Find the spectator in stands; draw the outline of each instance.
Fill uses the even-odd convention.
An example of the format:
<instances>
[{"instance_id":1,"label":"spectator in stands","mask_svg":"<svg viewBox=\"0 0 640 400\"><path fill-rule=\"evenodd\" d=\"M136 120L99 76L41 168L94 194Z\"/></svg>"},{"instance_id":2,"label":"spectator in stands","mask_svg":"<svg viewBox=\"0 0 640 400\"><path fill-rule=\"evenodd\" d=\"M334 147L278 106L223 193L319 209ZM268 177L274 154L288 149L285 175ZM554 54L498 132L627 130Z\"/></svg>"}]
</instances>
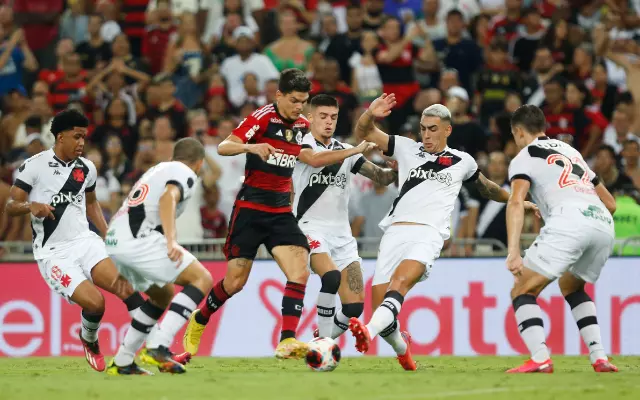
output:
<instances>
[{"instance_id":1,"label":"spectator in stands","mask_svg":"<svg viewBox=\"0 0 640 400\"><path fill-rule=\"evenodd\" d=\"M383 84L381 79L379 70L374 57L374 53L378 47L379 43L377 35L371 31L364 31L362 37L361 50L352 55L349 62L352 69L351 88L352 92L357 96L358 102L365 107L376 98L380 96L383 92Z\"/></svg>"},{"instance_id":2,"label":"spectator in stands","mask_svg":"<svg viewBox=\"0 0 640 400\"><path fill-rule=\"evenodd\" d=\"M476 228L476 234L478 238L491 239L496 239L505 245L507 242L506 215L506 204L488 200L479 195L480 206ZM488 179L496 183L506 190L510 192L510 186L508 180L508 165L509 161L503 152L494 152L489 155L487 169L486 167Z\"/></svg>"},{"instance_id":3,"label":"spectator in stands","mask_svg":"<svg viewBox=\"0 0 640 400\"><path fill-rule=\"evenodd\" d=\"M80 57L77 53L71 53L64 57L62 66L64 75L60 78L52 83L50 87L50 92L51 96L50 101L55 114L65 109L70 102L84 100L85 94L84 90L87 85L86 75L82 69Z\"/></svg>"},{"instance_id":4,"label":"spectator in stands","mask_svg":"<svg viewBox=\"0 0 640 400\"><path fill-rule=\"evenodd\" d=\"M0 149L4 155L19 144L15 141L18 129L27 119L31 114L31 104L23 87L17 89L12 89L9 93L2 97L3 103L3 114L0 123Z\"/></svg>"},{"instance_id":5,"label":"spectator in stands","mask_svg":"<svg viewBox=\"0 0 640 400\"><path fill-rule=\"evenodd\" d=\"M274 42L266 48L265 53L270 59L276 68L280 71L290 68L295 68L304 69L309 61L314 51L313 45L309 42L299 37L297 30L296 17L294 13L290 11L284 11L279 16L279 27L282 37Z\"/></svg>"},{"instance_id":6,"label":"spectator in stands","mask_svg":"<svg viewBox=\"0 0 640 400\"><path fill-rule=\"evenodd\" d=\"M115 135L120 138L122 147L125 155L132 157L135 151L138 138L138 134L135 125L130 123L129 113L131 112L130 105L126 101L118 97L110 100L106 105L104 123L96 127L88 139L95 145L104 148L106 142L111 136Z\"/></svg>"},{"instance_id":7,"label":"spectator in stands","mask_svg":"<svg viewBox=\"0 0 640 400\"><path fill-rule=\"evenodd\" d=\"M201 219L204 232L204 238L225 238L227 234L227 223L225 215L218 209L218 205L220 197L219 191L217 185L204 191L204 204L200 209Z\"/></svg>"},{"instance_id":8,"label":"spectator in stands","mask_svg":"<svg viewBox=\"0 0 640 400\"><path fill-rule=\"evenodd\" d=\"M142 39L145 32L145 15L148 2L147 0L120 0L119 4L120 20L120 25L122 29L122 32L127 39L127 53L131 53L135 57L139 57L141 54ZM120 34L113 39L115 43ZM114 56L116 53L115 48L114 50Z\"/></svg>"},{"instance_id":9,"label":"spectator in stands","mask_svg":"<svg viewBox=\"0 0 640 400\"><path fill-rule=\"evenodd\" d=\"M11 34L9 39L4 41L0 46L0 97L6 95L10 90L23 87L24 76L23 71L25 69L30 72L35 72L38 67L37 61L28 46L24 36L24 30L18 29ZM0 38L9 32L3 32L4 27L0 27Z\"/></svg>"},{"instance_id":10,"label":"spectator in stands","mask_svg":"<svg viewBox=\"0 0 640 400\"><path fill-rule=\"evenodd\" d=\"M452 148L466 152L473 156L477 159L481 158L486 150L486 137L485 132L481 125L469 116L468 110L470 99L466 90L461 87L453 87L448 90L446 103L451 112L453 129L451 134L447 140L447 144Z\"/></svg>"},{"instance_id":11,"label":"spectator in stands","mask_svg":"<svg viewBox=\"0 0 640 400\"><path fill-rule=\"evenodd\" d=\"M89 18L87 14L85 0L67 0L69 7L62 15L60 21L60 36L63 37L70 38L76 46L86 40L89 35L88 30Z\"/></svg>"},{"instance_id":12,"label":"spectator in stands","mask_svg":"<svg viewBox=\"0 0 640 400\"><path fill-rule=\"evenodd\" d=\"M603 183L611 193L628 189L630 187L634 187L633 180L618 168L616 161L616 154L612 147L607 145L603 145L597 150L595 161L593 168L594 172L598 175ZM636 189L633 196L634 198L639 199L638 192Z\"/></svg>"},{"instance_id":13,"label":"spectator in stands","mask_svg":"<svg viewBox=\"0 0 640 400\"><path fill-rule=\"evenodd\" d=\"M520 28L522 21L522 0L505 0L504 5L504 11L502 11L493 18L490 24L488 39L489 43L494 37L499 36L504 38L509 42L515 38Z\"/></svg>"},{"instance_id":14,"label":"spectator in stands","mask_svg":"<svg viewBox=\"0 0 640 400\"><path fill-rule=\"evenodd\" d=\"M482 65L482 56L481 51L477 44L472 40L463 37L465 24L463 15L458 9L453 9L447 15L447 37L443 39L433 40L433 46L439 58L447 68L457 69L460 82L467 91L472 91L472 86L471 81L472 77ZM434 76L434 81L437 81L437 76Z\"/></svg>"},{"instance_id":15,"label":"spectator in stands","mask_svg":"<svg viewBox=\"0 0 640 400\"><path fill-rule=\"evenodd\" d=\"M163 70L166 56L166 52L170 41L174 39L176 28L173 22L171 11L167 2L160 2L154 12L156 24L149 26L143 37L141 53L149 65L150 72L154 75L159 73Z\"/></svg>"},{"instance_id":16,"label":"spectator in stands","mask_svg":"<svg viewBox=\"0 0 640 400\"><path fill-rule=\"evenodd\" d=\"M600 62L595 65L592 70L591 75L586 81L585 83L590 92L593 104L607 119L611 119L615 106L618 95L618 87L609 83L608 82L608 74L604 62Z\"/></svg>"},{"instance_id":17,"label":"spectator in stands","mask_svg":"<svg viewBox=\"0 0 640 400\"><path fill-rule=\"evenodd\" d=\"M322 52L327 59L333 59L338 62L340 69L340 80L349 84L351 77L351 69L349 64L349 60L352 54L351 43L346 34L342 34L338 32L338 26L336 17L332 14L322 15L322 34L320 42L317 49Z\"/></svg>"},{"instance_id":18,"label":"spectator in stands","mask_svg":"<svg viewBox=\"0 0 640 400\"><path fill-rule=\"evenodd\" d=\"M49 104L46 96L33 94L31 102L31 114L22 124L18 126L14 139L14 146L18 147L26 145L26 138L31 133L41 133L41 140L46 149L51 148L54 144L55 138L50 131L50 128L53 117L53 112Z\"/></svg>"},{"instance_id":19,"label":"spectator in stands","mask_svg":"<svg viewBox=\"0 0 640 400\"><path fill-rule=\"evenodd\" d=\"M74 46L72 40L67 38L62 38L57 44L55 49L56 63L55 69L50 69L44 68L39 71L38 75L38 79L47 83L50 84L57 80L61 79L64 75L63 67L64 59L66 56L74 52Z\"/></svg>"},{"instance_id":20,"label":"spectator in stands","mask_svg":"<svg viewBox=\"0 0 640 400\"><path fill-rule=\"evenodd\" d=\"M93 72L94 69L98 71L106 67L112 57L110 44L103 39L100 32L104 19L100 14L91 14L88 19L88 35L76 46L76 51L80 56L83 69Z\"/></svg>"},{"instance_id":21,"label":"spectator in stands","mask_svg":"<svg viewBox=\"0 0 640 400\"><path fill-rule=\"evenodd\" d=\"M122 60L128 69L147 74L149 73L149 67L144 60L134 55L131 50L129 38L124 34L119 34L114 39L112 43L112 56L114 60ZM136 82L136 78L129 76L126 77L127 84L132 84Z\"/></svg>"},{"instance_id":22,"label":"spectator in stands","mask_svg":"<svg viewBox=\"0 0 640 400\"><path fill-rule=\"evenodd\" d=\"M363 26L364 29L369 30L375 31L381 27L384 22L385 18L384 11L384 0L370 0L365 2L364 8L365 10Z\"/></svg>"},{"instance_id":23,"label":"spectator in stands","mask_svg":"<svg viewBox=\"0 0 640 400\"><path fill-rule=\"evenodd\" d=\"M96 197L99 202L107 220L116 212L120 205L118 201L121 189L121 185L110 170L106 168L103 159L103 153L97 148L93 148L86 152L86 158L94 163L98 175L95 184L95 189Z\"/></svg>"},{"instance_id":24,"label":"spectator in stands","mask_svg":"<svg viewBox=\"0 0 640 400\"><path fill-rule=\"evenodd\" d=\"M352 54L356 52L361 52L361 44L362 36L364 31L363 27L364 19L364 11L360 5L355 3L350 2L347 6L346 15L347 31L346 35L350 44L349 54Z\"/></svg>"},{"instance_id":25,"label":"spectator in stands","mask_svg":"<svg viewBox=\"0 0 640 400\"><path fill-rule=\"evenodd\" d=\"M153 121L152 133L155 140L154 148L156 159L156 163L170 160L172 155L174 142L175 142L175 131L171 125L171 121L166 116L160 116Z\"/></svg>"},{"instance_id":26,"label":"spectator in stands","mask_svg":"<svg viewBox=\"0 0 640 400\"><path fill-rule=\"evenodd\" d=\"M551 51L548 47L541 46L536 50L534 60L532 66L533 73L528 77L524 83L522 91L523 99L526 104L532 104L540 107L543 103L545 99L544 88L545 83L550 80L559 73L563 71L564 67L559 64L554 64L553 57Z\"/></svg>"},{"instance_id":27,"label":"spectator in stands","mask_svg":"<svg viewBox=\"0 0 640 400\"><path fill-rule=\"evenodd\" d=\"M247 95L244 82L246 75L250 73L257 77L257 88L261 93L265 88L266 83L270 80L277 80L279 77L279 72L267 56L255 52L256 46L256 41L253 32L247 27L238 27L233 34L236 44L236 49L238 54L227 58L223 61L220 67L220 72L225 79L227 86L229 100L236 107L240 107L247 99Z\"/></svg>"},{"instance_id":28,"label":"spectator in stands","mask_svg":"<svg viewBox=\"0 0 640 400\"><path fill-rule=\"evenodd\" d=\"M532 7L525 10L522 15L523 23L518 31L516 36L513 41L510 52L511 58L520 71L528 73L530 71L535 52L546 32L546 27L542 24L539 9Z\"/></svg>"},{"instance_id":29,"label":"spectator in stands","mask_svg":"<svg viewBox=\"0 0 640 400\"><path fill-rule=\"evenodd\" d=\"M100 30L100 35L106 42L111 43L117 35L119 35L122 31L120 26L117 21L118 18L113 0L96 0L96 12L104 17L104 20Z\"/></svg>"},{"instance_id":30,"label":"spectator in stands","mask_svg":"<svg viewBox=\"0 0 640 400\"><path fill-rule=\"evenodd\" d=\"M41 67L50 69L55 68L56 59L55 55L56 43L59 31L58 19L64 8L64 0L13 0L13 5L14 17L16 24L24 29L24 34L28 45L33 51L38 63Z\"/></svg>"},{"instance_id":31,"label":"spectator in stands","mask_svg":"<svg viewBox=\"0 0 640 400\"><path fill-rule=\"evenodd\" d=\"M546 34L542 41L542 45L549 48L553 59L556 63L560 63L566 67L572 64L573 60L573 48L568 40L569 32L568 22L559 18L547 28Z\"/></svg>"},{"instance_id":32,"label":"spectator in stands","mask_svg":"<svg viewBox=\"0 0 640 400\"><path fill-rule=\"evenodd\" d=\"M640 141L638 140L629 139L624 142L623 146L623 150L621 154L623 158L625 167L624 168L625 173L631 178L636 188L640 189Z\"/></svg>"},{"instance_id":33,"label":"spectator in stands","mask_svg":"<svg viewBox=\"0 0 640 400\"><path fill-rule=\"evenodd\" d=\"M582 82L571 82L567 83L566 96L567 105L575 109L582 110L590 121L599 128L601 132L604 132L609 123L607 119L600 111L600 107L593 104L591 93Z\"/></svg>"},{"instance_id":34,"label":"spectator in stands","mask_svg":"<svg viewBox=\"0 0 640 400\"><path fill-rule=\"evenodd\" d=\"M149 104L145 118L152 122L157 118L161 116L165 116L169 118L172 126L176 133L176 139L185 137L187 132L188 126L186 116L186 109L182 103L175 97L175 92L176 88L170 77L166 75L159 75L154 80L154 84L158 86L158 104Z\"/></svg>"},{"instance_id":35,"label":"spectator in stands","mask_svg":"<svg viewBox=\"0 0 640 400\"><path fill-rule=\"evenodd\" d=\"M569 68L568 74L570 80L584 81L591 77L593 66L593 53L591 49L585 45L576 47L573 54L573 61Z\"/></svg>"},{"instance_id":36,"label":"spectator in stands","mask_svg":"<svg viewBox=\"0 0 640 400\"><path fill-rule=\"evenodd\" d=\"M106 161L105 164L106 173L114 176L119 182L123 182L124 178L133 170L132 157L127 156L123 149L121 137L116 134L111 134L104 140L105 156Z\"/></svg>"},{"instance_id":37,"label":"spectator in stands","mask_svg":"<svg viewBox=\"0 0 640 400\"><path fill-rule=\"evenodd\" d=\"M431 40L436 40L445 38L447 32L445 23L438 18L438 13L440 6L441 8L440 0L424 0L422 3L423 18L413 21L413 20L406 25L406 30L410 32L417 23L427 34ZM419 36L414 39L413 43L419 47L424 47L424 37Z\"/></svg>"},{"instance_id":38,"label":"spectator in stands","mask_svg":"<svg viewBox=\"0 0 640 400\"><path fill-rule=\"evenodd\" d=\"M638 136L631 132L631 126L632 122L631 109L624 104L619 104L614 112L610 123L604 131L603 143L609 146L614 150L615 154L619 154L623 149L623 143L627 140L638 140Z\"/></svg>"}]
</instances>

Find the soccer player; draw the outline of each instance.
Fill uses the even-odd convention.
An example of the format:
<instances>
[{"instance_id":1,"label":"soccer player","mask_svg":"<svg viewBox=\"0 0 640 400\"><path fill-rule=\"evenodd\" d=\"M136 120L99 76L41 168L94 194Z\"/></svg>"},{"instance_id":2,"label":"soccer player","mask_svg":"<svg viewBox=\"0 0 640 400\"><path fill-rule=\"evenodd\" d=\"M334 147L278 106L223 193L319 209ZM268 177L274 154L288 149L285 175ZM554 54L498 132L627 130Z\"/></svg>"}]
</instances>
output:
<instances>
[{"instance_id":1,"label":"soccer player","mask_svg":"<svg viewBox=\"0 0 640 400\"><path fill-rule=\"evenodd\" d=\"M451 113L445 106L438 104L430 106L423 111L420 123L422 143L404 137L388 135L374 125L374 118L387 117L396 103L394 94L384 94L374 101L358 121L356 132L360 138L376 143L383 152L397 161L401 189L388 214L380 223L380 227L384 230L373 279L372 300L375 310L370 321L366 326L356 318L351 318L349 328L355 336L357 350L364 353L368 350L371 340L378 334L393 347L398 356L398 361L405 370L413 370L417 368L410 351L411 337L405 332L401 332L397 319L406 295L416 283L427 278L434 261L439 255L444 242L450 235L450 217L463 182L472 182L483 196L499 202L507 202L509 194L498 185L488 180L479 172L476 162L469 154L447 147L447 138L452 132ZM526 203L526 208L535 209L534 204Z\"/></svg>"},{"instance_id":2,"label":"soccer player","mask_svg":"<svg viewBox=\"0 0 640 400\"><path fill-rule=\"evenodd\" d=\"M320 276L322 284L317 302L318 326L315 336L337 338L347 330L349 318L361 316L364 306L364 286L361 263L357 243L351 232L348 216L351 174L359 173L385 186L396 181L397 173L391 169L383 169L368 161L361 153L371 147L364 141L357 147L342 143L333 138L338 116L338 102L334 97L320 94L311 99L310 133L304 136L302 147L293 175L294 189L295 194L293 208L302 231L308 238L311 251L310 262L312 271ZM336 293L340 294L342 309L335 313Z\"/></svg>"},{"instance_id":3,"label":"soccer player","mask_svg":"<svg viewBox=\"0 0 640 400\"><path fill-rule=\"evenodd\" d=\"M78 304L82 309L80 338L87 362L97 371L105 371L104 357L101 353L98 340L98 329L105 310L104 298L98 287L116 295L125 302L129 311L133 312L144 303L142 296L133 289L132 285L119 275L117 268L108 256L104 243L100 236L89 230L88 217L104 237L107 231L107 225L95 193L97 173L93 163L82 156L89 122L85 116L75 110L66 110L57 114L52 121L51 131L55 138L54 148L42 152L26 160L19 168L16 180L10 191L10 199L6 206L8 216L18 216L30 213L33 233L33 253L41 274L49 287L72 303Z\"/></svg>"},{"instance_id":4,"label":"soccer player","mask_svg":"<svg viewBox=\"0 0 640 400\"><path fill-rule=\"evenodd\" d=\"M228 261L226 274L223 280L217 283L207 297L207 302L192 314L184 336L183 343L187 352L196 354L204 328L212 315L232 296L241 290L249 277L253 261L260 245L264 244L280 267L287 279L282 302L282 324L280 340L275 352L277 358L302 358L307 354L308 346L294 337L302 313L303 303L309 272L307 266L309 250L308 241L298 226L297 221L291 210L292 173L301 149L302 139L309 129L309 121L301 114L308 99L311 85L304 72L296 69L288 69L281 73L275 103L261 107L246 118L218 147L219 155L228 156L246 153L245 180L235 202L226 243L224 249Z\"/></svg>"},{"instance_id":5,"label":"soccer player","mask_svg":"<svg viewBox=\"0 0 640 400\"><path fill-rule=\"evenodd\" d=\"M537 303L537 297L546 286L557 279L562 293L570 307L583 340L588 347L590 360L595 372L617 372L617 368L609 362L603 346L594 303L584 289L585 282L594 283L611 253L614 243L614 225L612 216L616 207L615 200L584 160L579 151L561 141L548 138L545 134L546 121L543 113L537 106L525 105L516 110L511 117L511 128L517 146L521 149L510 165L511 194L507 207L508 250L507 265L516 278L511 293L516 320L523 340L531 354L531 359L521 366L507 371L511 373L553 372L553 364L546 342L541 310ZM523 223L523 205L525 197L530 190L533 199L540 207L545 223L537 239L527 251L523 261L520 252L520 240Z\"/></svg>"},{"instance_id":6,"label":"soccer player","mask_svg":"<svg viewBox=\"0 0 640 400\"><path fill-rule=\"evenodd\" d=\"M144 291L151 297L137 311L118 351L107 369L107 373L114 375L151 374L134 363L135 354L147 339L146 347L140 352L140 358L143 362L158 366L159 372L182 373L186 371L184 364L190 356L186 354L174 357L168 349L175 335L184 325L193 311L213 286L213 279L204 266L190 253L176 242L176 218L181 215L193 193L204 161L205 153L202 143L192 138L184 138L175 143L172 161L159 163L144 174L133 187L128 197L111 221L107 235L107 250L118 266L121 272L134 286L137 290ZM167 301L173 295L173 283L183 286L183 290L175 296L169 305ZM149 334L168 306L168 312L156 330Z\"/></svg>"}]
</instances>

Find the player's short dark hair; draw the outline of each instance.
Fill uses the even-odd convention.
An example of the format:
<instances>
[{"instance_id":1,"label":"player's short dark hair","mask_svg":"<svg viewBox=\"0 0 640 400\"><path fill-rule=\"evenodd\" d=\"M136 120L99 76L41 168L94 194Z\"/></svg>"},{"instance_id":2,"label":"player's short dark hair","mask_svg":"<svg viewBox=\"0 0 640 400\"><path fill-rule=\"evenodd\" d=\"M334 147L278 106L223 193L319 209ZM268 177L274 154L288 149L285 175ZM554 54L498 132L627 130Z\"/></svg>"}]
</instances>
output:
<instances>
[{"instance_id":1,"label":"player's short dark hair","mask_svg":"<svg viewBox=\"0 0 640 400\"><path fill-rule=\"evenodd\" d=\"M311 99L310 104L311 106L315 108L321 106L334 107L338 108L339 106L337 99L335 97L325 94L318 94Z\"/></svg>"},{"instance_id":2,"label":"player's short dark hair","mask_svg":"<svg viewBox=\"0 0 640 400\"><path fill-rule=\"evenodd\" d=\"M85 115L76 110L72 109L67 109L60 112L54 116L51 126L51 132L56 138L60 133L71 130L78 127L87 128L89 125L89 121Z\"/></svg>"},{"instance_id":3,"label":"player's short dark hair","mask_svg":"<svg viewBox=\"0 0 640 400\"><path fill-rule=\"evenodd\" d=\"M184 138L177 141L174 147L173 152L173 160L177 161L181 161L187 163L194 163L204 159L205 155L205 151L203 145L197 140L193 138Z\"/></svg>"},{"instance_id":4,"label":"player's short dark hair","mask_svg":"<svg viewBox=\"0 0 640 400\"><path fill-rule=\"evenodd\" d=\"M534 105L523 105L513 112L511 118L511 126L514 127L519 126L529 133L534 134L544 132L547 124L545 116L542 110L538 107Z\"/></svg>"},{"instance_id":5,"label":"player's short dark hair","mask_svg":"<svg viewBox=\"0 0 640 400\"><path fill-rule=\"evenodd\" d=\"M280 77L278 90L284 94L288 94L293 92L297 92L308 93L311 89L311 83L304 72L298 69L293 68L282 71Z\"/></svg>"}]
</instances>

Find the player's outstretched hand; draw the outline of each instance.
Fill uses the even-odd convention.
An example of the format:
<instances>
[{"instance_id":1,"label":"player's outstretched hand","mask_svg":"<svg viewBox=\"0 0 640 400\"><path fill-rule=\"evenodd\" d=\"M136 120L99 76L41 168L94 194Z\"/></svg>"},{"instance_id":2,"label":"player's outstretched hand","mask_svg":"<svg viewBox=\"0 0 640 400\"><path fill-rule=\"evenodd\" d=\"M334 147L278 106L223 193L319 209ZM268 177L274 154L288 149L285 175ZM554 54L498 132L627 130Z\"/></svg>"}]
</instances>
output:
<instances>
[{"instance_id":1,"label":"player's outstretched hand","mask_svg":"<svg viewBox=\"0 0 640 400\"><path fill-rule=\"evenodd\" d=\"M249 153L257 155L264 161L268 160L269 155L276 153L276 149L268 143L261 143L259 144L255 144L249 145Z\"/></svg>"},{"instance_id":2,"label":"player's outstretched hand","mask_svg":"<svg viewBox=\"0 0 640 400\"><path fill-rule=\"evenodd\" d=\"M522 272L524 267L523 265L523 261L519 253L509 253L506 260L507 266L510 272L514 275L516 282L517 282Z\"/></svg>"},{"instance_id":3,"label":"player's outstretched hand","mask_svg":"<svg viewBox=\"0 0 640 400\"><path fill-rule=\"evenodd\" d=\"M534 212L536 217L539 218L541 218L541 216L539 208L534 203L527 201L524 202L524 207L525 211L530 212Z\"/></svg>"},{"instance_id":4,"label":"player's outstretched hand","mask_svg":"<svg viewBox=\"0 0 640 400\"><path fill-rule=\"evenodd\" d=\"M33 215L38 218L47 218L55 220L55 215L51 212L56 209L52 206L47 204L32 202L30 205L30 210Z\"/></svg>"},{"instance_id":5,"label":"player's outstretched hand","mask_svg":"<svg viewBox=\"0 0 640 400\"><path fill-rule=\"evenodd\" d=\"M387 163L386 163L388 167L397 172L398 172L398 162L395 160L389 160L391 161L387 161Z\"/></svg>"},{"instance_id":6,"label":"player's outstretched hand","mask_svg":"<svg viewBox=\"0 0 640 400\"><path fill-rule=\"evenodd\" d=\"M371 104L368 109L374 117L379 118L386 117L391 113L391 109L396 105L396 101L395 94L388 94L384 93L379 97L374 100Z\"/></svg>"},{"instance_id":7,"label":"player's outstretched hand","mask_svg":"<svg viewBox=\"0 0 640 400\"><path fill-rule=\"evenodd\" d=\"M175 262L179 262L182 260L183 256L182 248L177 242L173 241L169 241L167 244L167 254L170 259Z\"/></svg>"},{"instance_id":8,"label":"player's outstretched hand","mask_svg":"<svg viewBox=\"0 0 640 400\"><path fill-rule=\"evenodd\" d=\"M376 144L371 142L363 141L357 147L358 150L360 154L369 152L369 151L374 149L378 147L377 146Z\"/></svg>"}]
</instances>

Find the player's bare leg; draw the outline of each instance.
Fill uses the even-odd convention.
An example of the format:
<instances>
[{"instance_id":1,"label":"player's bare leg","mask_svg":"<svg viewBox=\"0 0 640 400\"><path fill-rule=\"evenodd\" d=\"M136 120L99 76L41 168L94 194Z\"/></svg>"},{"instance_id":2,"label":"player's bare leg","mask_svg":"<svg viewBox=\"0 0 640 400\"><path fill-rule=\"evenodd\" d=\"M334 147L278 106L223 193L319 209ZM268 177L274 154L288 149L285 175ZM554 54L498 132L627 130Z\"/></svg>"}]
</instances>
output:
<instances>
[{"instance_id":1,"label":"player's bare leg","mask_svg":"<svg viewBox=\"0 0 640 400\"><path fill-rule=\"evenodd\" d=\"M569 272L565 272L558 282L561 291L571 309L573 317L576 321L580 334L585 344L588 348L590 361L593 367L596 372L617 372L618 368L609 361L603 346L600 329L598 324L595 305L589 295L584 291L585 281Z\"/></svg>"},{"instance_id":2,"label":"player's bare leg","mask_svg":"<svg viewBox=\"0 0 640 400\"><path fill-rule=\"evenodd\" d=\"M169 349L178 331L182 328L198 305L204 300L205 294L213 287L213 280L209 272L199 261L195 260L181 272L174 282L184 289L173 298L166 314L156 330L148 337L146 348L141 351L140 356L143 362L158 366L160 372L181 373L186 371L183 364L175 360Z\"/></svg>"},{"instance_id":3,"label":"player's bare leg","mask_svg":"<svg viewBox=\"0 0 640 400\"><path fill-rule=\"evenodd\" d=\"M280 342L275 351L276 357L281 359L292 358L298 359L306 356L309 347L304 343L299 341L295 338L300 318L302 314L304 296L309 275L307 266L308 258L308 251L305 247L290 245L280 245L275 247L271 250L273 257L287 278L285 289L282 302L282 316L283 318Z\"/></svg>"},{"instance_id":4,"label":"player's bare leg","mask_svg":"<svg viewBox=\"0 0 640 400\"><path fill-rule=\"evenodd\" d=\"M398 361L405 370L413 370L417 369L410 350L411 338L409 334L401 331L397 318L406 295L410 290L423 276L426 268L424 264L414 260L403 260L395 270L386 289L383 301L375 310L370 321L366 326L353 317L350 322L349 327L356 339L356 346L357 350L364 353L368 350L371 340L378 334L391 345L398 356ZM382 289L378 288L385 285L377 285L375 292L379 295Z\"/></svg>"},{"instance_id":5,"label":"player's bare leg","mask_svg":"<svg viewBox=\"0 0 640 400\"><path fill-rule=\"evenodd\" d=\"M550 357L550 353L546 343L546 337L543 325L542 312L537 303L537 297L542 291L552 280L528 268L524 268L522 272L517 278L511 293L512 302L515 313L515 317L522 337L531 355L531 359L521 366L508 370L507 373L531 373L536 372L549 373L553 373L553 363Z\"/></svg>"},{"instance_id":6,"label":"player's bare leg","mask_svg":"<svg viewBox=\"0 0 640 400\"><path fill-rule=\"evenodd\" d=\"M221 308L224 303L232 296L242 290L249 277L253 261L245 258L234 258L227 263L227 270L224 278L213 286L213 288L208 294L206 302L191 314L187 328L184 335L183 342L185 351L193 355L197 354L198 349L202 335L211 315Z\"/></svg>"},{"instance_id":7,"label":"player's bare leg","mask_svg":"<svg viewBox=\"0 0 640 400\"><path fill-rule=\"evenodd\" d=\"M127 307L129 313L132 318L136 312L136 310L144 304L144 299L138 292L134 290L132 286L124 277L120 275L116 266L111 258L106 258L99 262L91 271L93 281L95 285L106 291L115 295L123 301Z\"/></svg>"},{"instance_id":8,"label":"player's bare leg","mask_svg":"<svg viewBox=\"0 0 640 400\"><path fill-rule=\"evenodd\" d=\"M362 314L364 307L364 283L360 263L356 261L350 264L340 273L332 260L327 253L311 254L311 267L315 273L322 277L322 286L317 301L318 313L318 330L314 332L314 337L330 337L334 339L343 334L348 328L349 319L353 317L358 318ZM335 312L335 296L334 290L339 294L343 309Z\"/></svg>"},{"instance_id":9,"label":"player's bare leg","mask_svg":"<svg viewBox=\"0 0 640 400\"><path fill-rule=\"evenodd\" d=\"M104 371L105 367L104 357L101 353L98 340L98 331L105 309L105 301L102 294L89 280L85 280L75 289L70 299L82 308L81 317L81 330L79 334L84 351L86 360L93 369L100 372Z\"/></svg>"}]
</instances>

